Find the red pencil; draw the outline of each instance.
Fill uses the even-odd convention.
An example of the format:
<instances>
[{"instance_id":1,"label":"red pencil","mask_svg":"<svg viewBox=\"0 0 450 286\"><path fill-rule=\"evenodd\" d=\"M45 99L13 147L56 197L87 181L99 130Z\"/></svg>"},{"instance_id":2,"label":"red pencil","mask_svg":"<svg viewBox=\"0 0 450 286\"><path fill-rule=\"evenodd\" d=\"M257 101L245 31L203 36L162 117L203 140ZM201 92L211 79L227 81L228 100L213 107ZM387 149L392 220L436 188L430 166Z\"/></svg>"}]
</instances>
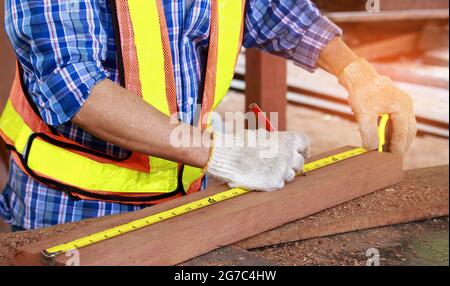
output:
<instances>
[{"instance_id":1,"label":"red pencil","mask_svg":"<svg viewBox=\"0 0 450 286\"><path fill-rule=\"evenodd\" d=\"M259 122L260 122L264 121L266 130L271 132L276 130L271 123L269 119L265 115L262 111L260 107L255 103L251 104L250 104L249 108L257 117Z\"/></svg>"}]
</instances>

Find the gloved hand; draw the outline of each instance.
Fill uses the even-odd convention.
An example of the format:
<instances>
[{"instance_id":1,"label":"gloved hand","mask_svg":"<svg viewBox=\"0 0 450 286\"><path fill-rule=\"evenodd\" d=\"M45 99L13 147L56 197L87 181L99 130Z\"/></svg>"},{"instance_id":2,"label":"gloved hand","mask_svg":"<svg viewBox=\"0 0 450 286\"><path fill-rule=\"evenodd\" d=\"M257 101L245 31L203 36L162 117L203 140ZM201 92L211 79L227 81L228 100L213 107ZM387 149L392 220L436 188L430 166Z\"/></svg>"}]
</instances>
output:
<instances>
[{"instance_id":1,"label":"gloved hand","mask_svg":"<svg viewBox=\"0 0 450 286\"><path fill-rule=\"evenodd\" d=\"M417 132L416 122L412 100L409 95L397 88L389 78L379 75L371 65L366 60L359 58L348 65L338 77L340 82L349 92L349 102L357 119L362 137L364 149L372 150L377 149L378 143L377 127L379 115L383 113L390 114L393 128L391 137L390 148L392 153L396 153L403 154L408 150Z\"/></svg>"},{"instance_id":2,"label":"gloved hand","mask_svg":"<svg viewBox=\"0 0 450 286\"><path fill-rule=\"evenodd\" d=\"M291 132L268 132L262 129L256 130L246 130L240 133L234 134L214 133L210 159L206 167L206 173L228 183L231 188L240 187L248 190L265 191L274 191L283 187L286 182L290 182L294 180L298 172L303 171L304 161L308 154L310 144L310 140L304 135Z\"/></svg>"}]
</instances>

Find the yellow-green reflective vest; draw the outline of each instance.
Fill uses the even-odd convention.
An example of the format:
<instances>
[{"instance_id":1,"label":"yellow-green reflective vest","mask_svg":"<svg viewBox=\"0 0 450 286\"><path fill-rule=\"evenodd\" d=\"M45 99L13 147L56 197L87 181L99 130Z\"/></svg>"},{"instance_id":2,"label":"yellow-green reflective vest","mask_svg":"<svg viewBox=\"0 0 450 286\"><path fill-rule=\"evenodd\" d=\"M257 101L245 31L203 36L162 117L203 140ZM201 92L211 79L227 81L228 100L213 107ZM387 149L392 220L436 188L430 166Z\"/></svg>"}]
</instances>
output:
<instances>
[{"instance_id":1,"label":"yellow-green reflective vest","mask_svg":"<svg viewBox=\"0 0 450 286\"><path fill-rule=\"evenodd\" d=\"M22 84L22 72L19 64L9 99L0 119L0 134L7 144L15 161L23 171L37 180L49 186L68 193L79 199L99 200L132 204L155 204L200 190L204 175L200 169L155 157L151 157L137 153L130 153L130 157L120 160L81 145L62 136L43 122ZM129 90L143 97L145 101L167 115L172 115L178 111L170 45L164 11L161 0L115 0L111 8L116 29L116 40L120 49L119 58L122 85ZM245 0L212 0L210 40L202 105L201 118L215 108L226 94L234 74L235 67L241 46L244 21Z\"/></svg>"}]
</instances>

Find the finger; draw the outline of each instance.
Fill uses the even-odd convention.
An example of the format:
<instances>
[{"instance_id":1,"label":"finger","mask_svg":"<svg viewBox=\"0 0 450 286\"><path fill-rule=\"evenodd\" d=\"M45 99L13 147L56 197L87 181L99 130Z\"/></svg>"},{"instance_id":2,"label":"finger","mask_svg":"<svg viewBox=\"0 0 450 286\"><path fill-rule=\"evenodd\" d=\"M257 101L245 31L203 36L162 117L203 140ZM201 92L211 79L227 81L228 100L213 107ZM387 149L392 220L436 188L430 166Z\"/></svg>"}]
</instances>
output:
<instances>
[{"instance_id":1,"label":"finger","mask_svg":"<svg viewBox=\"0 0 450 286\"><path fill-rule=\"evenodd\" d=\"M406 147L406 151L408 151L412 144L417 134L417 125L416 118L414 114L413 113L410 117L410 126L408 138L409 138L409 142L407 146Z\"/></svg>"},{"instance_id":2,"label":"finger","mask_svg":"<svg viewBox=\"0 0 450 286\"><path fill-rule=\"evenodd\" d=\"M298 172L303 170L305 160L303 156L299 153L296 151L295 150L292 158L292 164L291 168L296 172L298 173Z\"/></svg>"},{"instance_id":3,"label":"finger","mask_svg":"<svg viewBox=\"0 0 450 286\"><path fill-rule=\"evenodd\" d=\"M294 181L295 177L296 177L296 173L293 169L289 169L286 174L285 174L283 178L285 182L289 182L287 183Z\"/></svg>"},{"instance_id":4,"label":"finger","mask_svg":"<svg viewBox=\"0 0 450 286\"><path fill-rule=\"evenodd\" d=\"M234 182L228 182L227 184L230 188L234 189L232 188L245 188L247 187L243 184L239 184Z\"/></svg>"},{"instance_id":5,"label":"finger","mask_svg":"<svg viewBox=\"0 0 450 286\"><path fill-rule=\"evenodd\" d=\"M362 139L363 143L363 147L367 150L374 150L378 148L379 141L378 136L378 116L376 113L370 114L363 114L357 115L357 118Z\"/></svg>"},{"instance_id":6,"label":"finger","mask_svg":"<svg viewBox=\"0 0 450 286\"><path fill-rule=\"evenodd\" d=\"M281 180L278 185L277 185L275 189L271 190L272 191L278 190L284 188L285 184L285 181L283 180Z\"/></svg>"},{"instance_id":7,"label":"finger","mask_svg":"<svg viewBox=\"0 0 450 286\"><path fill-rule=\"evenodd\" d=\"M417 134L417 126L416 119L414 114L413 114L409 116L409 121L408 119L409 124L408 125L408 129L404 148L403 153L406 153L410 148ZM401 152L397 150L392 151L392 145L391 147L391 152L397 153Z\"/></svg>"},{"instance_id":8,"label":"finger","mask_svg":"<svg viewBox=\"0 0 450 286\"><path fill-rule=\"evenodd\" d=\"M303 134L295 134L297 135L294 144L294 149L298 152L302 154L304 158L308 157L309 153L310 145L311 145L311 141L309 137Z\"/></svg>"},{"instance_id":9,"label":"finger","mask_svg":"<svg viewBox=\"0 0 450 286\"><path fill-rule=\"evenodd\" d=\"M273 192L283 188L285 186L285 182L284 180L280 180L278 181L272 185L271 183L270 186L266 186L263 188L257 190L257 191L268 192Z\"/></svg>"},{"instance_id":10,"label":"finger","mask_svg":"<svg viewBox=\"0 0 450 286\"><path fill-rule=\"evenodd\" d=\"M397 154L404 154L410 145L412 141L411 137L414 132L414 124L411 120L411 116L406 114L402 113L400 114L394 114L391 116L392 120L392 133L390 145L390 152Z\"/></svg>"}]
</instances>

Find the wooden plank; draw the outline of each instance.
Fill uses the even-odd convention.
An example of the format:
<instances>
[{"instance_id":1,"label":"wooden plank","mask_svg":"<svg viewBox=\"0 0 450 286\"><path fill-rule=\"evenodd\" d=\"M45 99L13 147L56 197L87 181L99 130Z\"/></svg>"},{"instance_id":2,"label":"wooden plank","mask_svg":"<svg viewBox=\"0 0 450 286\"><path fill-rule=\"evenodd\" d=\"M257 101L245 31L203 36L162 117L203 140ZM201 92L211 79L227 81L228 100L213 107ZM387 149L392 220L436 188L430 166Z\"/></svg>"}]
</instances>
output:
<instances>
[{"instance_id":1,"label":"wooden plank","mask_svg":"<svg viewBox=\"0 0 450 286\"><path fill-rule=\"evenodd\" d=\"M417 9L415 10L384 11L382 11L379 13L369 13L365 11L347 12L332 12L326 13L327 17L331 19L334 23L347 23L370 22L380 22L395 21L416 20L414 21L423 20L449 20L449 9Z\"/></svg>"},{"instance_id":2,"label":"wooden plank","mask_svg":"<svg viewBox=\"0 0 450 286\"><path fill-rule=\"evenodd\" d=\"M278 192L266 193L255 192L196 211L107 241L80 249L81 265L175 265L218 248L222 247L334 206L399 182L402 176L402 158L393 154L370 152L310 173L306 176L299 178ZM18 255L14 258L15 264L21 265L40 264L40 253L43 249L139 218L160 212L228 189L224 185L222 189L217 187L213 190L208 190L136 212L127 214L83 222L62 233L24 246L17 250ZM345 147L319 156L319 158L347 150L351 147ZM68 257L59 256L57 262L63 265Z\"/></svg>"},{"instance_id":3,"label":"wooden plank","mask_svg":"<svg viewBox=\"0 0 450 286\"><path fill-rule=\"evenodd\" d=\"M400 10L423 9L438 9L449 8L449 4L448 0L435 0L431 1L415 0L380 0L382 10Z\"/></svg>"},{"instance_id":4,"label":"wooden plank","mask_svg":"<svg viewBox=\"0 0 450 286\"><path fill-rule=\"evenodd\" d=\"M418 50L421 33L410 33L403 35L397 36L393 38L380 41L373 43L367 44L360 47L355 48L354 51L357 55L364 58L368 60L374 60L392 57L399 56L411 53Z\"/></svg>"},{"instance_id":5,"label":"wooden plank","mask_svg":"<svg viewBox=\"0 0 450 286\"><path fill-rule=\"evenodd\" d=\"M253 49L248 49L246 52L246 74L245 78L246 84L246 107L253 103L257 103L268 116L276 128L281 131L286 130L286 113L287 103L286 99L287 85L287 67L286 60L276 56ZM278 113L278 120L269 116L272 111Z\"/></svg>"},{"instance_id":6,"label":"wooden plank","mask_svg":"<svg viewBox=\"0 0 450 286\"><path fill-rule=\"evenodd\" d=\"M447 25L443 26L444 25L429 24L424 27L421 37L419 46L421 50L424 50L449 49L449 27L447 21Z\"/></svg>"},{"instance_id":7,"label":"wooden plank","mask_svg":"<svg viewBox=\"0 0 450 286\"><path fill-rule=\"evenodd\" d=\"M449 68L422 64L416 63L408 63L374 63L374 66L379 73L388 76L394 80L404 82L440 88L449 89Z\"/></svg>"},{"instance_id":8,"label":"wooden plank","mask_svg":"<svg viewBox=\"0 0 450 286\"><path fill-rule=\"evenodd\" d=\"M421 85L402 82L398 81L396 85L410 94L413 99L416 114L419 121L433 121L438 125L448 128L449 120L449 106L448 89L444 89ZM314 93L320 95L330 101L347 104L348 93L338 82L334 76L322 70L319 70L313 74L290 65L290 74L288 79L289 89L296 93Z\"/></svg>"},{"instance_id":9,"label":"wooden plank","mask_svg":"<svg viewBox=\"0 0 450 286\"><path fill-rule=\"evenodd\" d=\"M246 249L252 249L298 241L352 232L362 230L423 220L441 217L449 215L449 207L448 203L442 202L441 203L425 207L406 209L401 209L397 211L392 211L373 214L359 214L354 217L347 217L342 219L331 221L318 225L305 225L291 226L288 228L264 233L234 245Z\"/></svg>"},{"instance_id":10,"label":"wooden plank","mask_svg":"<svg viewBox=\"0 0 450 286\"><path fill-rule=\"evenodd\" d=\"M354 116L347 102L348 93L337 81L334 76L319 68L315 73L310 73L297 67L289 62L288 67L288 91L287 98L289 102L331 114L354 120ZM413 99L418 123L419 134L428 134L448 138L449 136L449 108L448 89L434 87L402 82L395 82L399 87L409 93ZM245 60L243 56L238 61L237 72L231 86L234 90L241 91L245 91L245 82L243 82L245 67Z\"/></svg>"},{"instance_id":11,"label":"wooden plank","mask_svg":"<svg viewBox=\"0 0 450 286\"><path fill-rule=\"evenodd\" d=\"M236 247L232 246L228 246L211 252L183 263L179 266L280 266L275 262L261 257L241 248Z\"/></svg>"},{"instance_id":12,"label":"wooden plank","mask_svg":"<svg viewBox=\"0 0 450 286\"><path fill-rule=\"evenodd\" d=\"M319 111L325 113L338 116L349 120L356 121L353 113L348 105L337 103L332 100L324 99L317 97L314 93L311 97L309 93L307 95L290 92L288 94L288 99L289 103ZM418 120L417 127L419 136L425 134L431 135L444 138L449 138L449 132L448 127L442 126L442 124L438 123L421 118L417 118Z\"/></svg>"},{"instance_id":13,"label":"wooden plank","mask_svg":"<svg viewBox=\"0 0 450 286\"><path fill-rule=\"evenodd\" d=\"M425 55L424 62L427 64L441 66L449 68L449 49L447 48L443 48L445 49L431 50L425 53Z\"/></svg>"},{"instance_id":14,"label":"wooden plank","mask_svg":"<svg viewBox=\"0 0 450 286\"><path fill-rule=\"evenodd\" d=\"M309 239L328 236L361 230L440 217L449 215L449 169L448 165L444 166L407 171L402 182L385 190L381 190L366 196L325 211L313 216L294 222L273 230L258 235L235 244L236 247L251 249Z\"/></svg>"},{"instance_id":15,"label":"wooden plank","mask_svg":"<svg viewBox=\"0 0 450 286\"><path fill-rule=\"evenodd\" d=\"M380 3L381 10L399 10L422 9L429 9L448 8L449 4L448 0L434 0L430 1L418 0L381 0ZM313 2L317 4L320 9L326 11L361 11L366 9L366 5L367 1L365 0L313 0Z\"/></svg>"},{"instance_id":16,"label":"wooden plank","mask_svg":"<svg viewBox=\"0 0 450 286\"><path fill-rule=\"evenodd\" d=\"M289 103L319 111L324 113L338 116L350 120L355 121L354 115L346 101L341 101L339 97L330 96L321 93L317 93L310 90L295 88L291 86L289 88L290 92L288 92L287 97ZM428 117L424 117L416 111L418 123L417 122L418 135L422 135L426 134L444 138L449 138L449 134L448 123L440 118L437 121ZM234 80L232 84L232 89L241 92L245 89L245 83L239 80ZM427 114L430 115L438 115L443 112L447 112L445 108L448 104L443 103L444 108L440 111ZM434 105L425 105L422 107L432 106ZM416 109L420 105L415 105ZM425 93L427 96L432 94Z\"/></svg>"},{"instance_id":17,"label":"wooden plank","mask_svg":"<svg viewBox=\"0 0 450 286\"><path fill-rule=\"evenodd\" d=\"M288 99L302 103L302 100L316 101L320 100L331 105L338 103L339 111L346 113L348 115L352 115L351 111L347 103L348 92L339 84L334 76L322 70L319 70L313 74L307 72L298 68L293 65L289 65L289 75L288 80L289 88ZM444 135L448 138L449 116L449 106L448 89L438 88L402 82L396 82L396 85L410 94L414 102L415 111L419 124L425 125L429 128L438 127L440 131L435 129L436 133ZM328 110L332 110L333 106L328 107L325 106ZM319 106L324 104L317 102ZM434 130L422 130L426 132Z\"/></svg>"},{"instance_id":18,"label":"wooden plank","mask_svg":"<svg viewBox=\"0 0 450 286\"><path fill-rule=\"evenodd\" d=\"M288 63L288 101L321 110L328 113L332 113L350 119L354 119L353 114L347 102L348 94L346 90L340 85L334 76L319 68L315 73L311 73L299 68L292 63ZM448 137L449 117L449 108L448 89L396 81L397 86L409 93L413 99L418 122L420 123L420 132L439 136ZM245 57L241 56L238 61L236 72L235 79L232 83L232 89L243 91L246 89L246 85L243 81L245 70ZM448 75L442 75L444 81ZM333 108L337 108L336 113L333 113Z\"/></svg>"}]
</instances>

